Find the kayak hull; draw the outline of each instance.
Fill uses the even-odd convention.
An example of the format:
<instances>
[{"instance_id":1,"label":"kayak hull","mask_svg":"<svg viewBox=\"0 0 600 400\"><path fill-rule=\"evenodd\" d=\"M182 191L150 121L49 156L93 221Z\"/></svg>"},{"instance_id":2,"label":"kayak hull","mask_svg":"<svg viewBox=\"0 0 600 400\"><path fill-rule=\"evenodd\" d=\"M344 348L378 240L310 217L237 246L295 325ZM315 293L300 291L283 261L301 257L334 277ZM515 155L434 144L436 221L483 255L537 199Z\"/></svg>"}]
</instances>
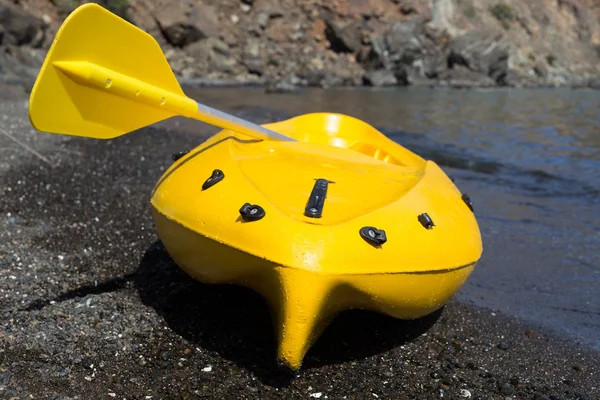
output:
<instances>
[{"instance_id":1,"label":"kayak hull","mask_svg":"<svg viewBox=\"0 0 600 400\"><path fill-rule=\"evenodd\" d=\"M298 369L307 351L335 315L346 309L358 308L378 311L400 319L420 318L439 309L457 292L471 273L482 253L481 237L471 204L434 162L424 160L386 137L366 123L345 115L319 113L305 115L265 126L277 132L296 138L298 142L258 141L235 132L223 130L179 159L165 172L154 188L151 203L157 231L170 256L189 275L205 283L230 283L248 287L262 295L269 305L278 339L278 359L293 369ZM257 214L247 214L252 208Z\"/></svg>"},{"instance_id":2,"label":"kayak hull","mask_svg":"<svg viewBox=\"0 0 600 400\"><path fill-rule=\"evenodd\" d=\"M278 359L292 369L298 369L305 354L333 318L340 312L347 309L364 309L383 313L399 319L416 319L432 313L445 305L464 283L475 267L474 263L442 271L410 273L344 274L318 274L308 271L286 267L241 251L192 231L167 217L154 208L153 214L157 229L161 234L162 241L170 256L179 267L193 278L205 283L219 284L224 283L235 284L255 290L267 301L278 339Z\"/></svg>"}]
</instances>

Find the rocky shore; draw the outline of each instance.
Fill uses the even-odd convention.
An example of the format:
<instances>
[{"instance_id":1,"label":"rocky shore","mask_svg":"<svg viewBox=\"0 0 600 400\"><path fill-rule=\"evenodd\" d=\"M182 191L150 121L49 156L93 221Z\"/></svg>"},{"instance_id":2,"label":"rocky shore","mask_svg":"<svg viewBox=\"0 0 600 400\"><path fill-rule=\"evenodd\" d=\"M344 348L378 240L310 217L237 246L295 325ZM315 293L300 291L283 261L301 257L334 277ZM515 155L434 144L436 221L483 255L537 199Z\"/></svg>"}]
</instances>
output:
<instances>
[{"instance_id":1,"label":"rocky shore","mask_svg":"<svg viewBox=\"0 0 600 400\"><path fill-rule=\"evenodd\" d=\"M298 87L372 86L383 87L414 85L462 87L600 87L600 2L593 0L433 0L427 1L401 0L227 0L216 2L197 0L101 0L101 4L147 31L159 41L173 69L183 83L209 85L263 84L269 91L288 91ZM34 0L0 0L0 83L20 85L26 89L31 87L44 56L60 23L82 1L56 0L41 2Z\"/></svg>"}]
</instances>

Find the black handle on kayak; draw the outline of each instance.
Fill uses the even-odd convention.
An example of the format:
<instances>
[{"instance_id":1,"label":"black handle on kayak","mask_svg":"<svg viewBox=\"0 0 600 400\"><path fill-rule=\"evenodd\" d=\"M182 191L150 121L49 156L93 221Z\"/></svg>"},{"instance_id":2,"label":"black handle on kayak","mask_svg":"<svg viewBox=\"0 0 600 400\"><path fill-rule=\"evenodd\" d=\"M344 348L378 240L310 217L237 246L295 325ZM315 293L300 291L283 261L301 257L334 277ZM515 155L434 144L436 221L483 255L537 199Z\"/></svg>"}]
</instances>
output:
<instances>
[{"instance_id":1,"label":"black handle on kayak","mask_svg":"<svg viewBox=\"0 0 600 400\"><path fill-rule=\"evenodd\" d=\"M328 180L324 179L317 179L315 183L308 201L305 208L305 216L312 218L321 218L325 199L328 187Z\"/></svg>"}]
</instances>

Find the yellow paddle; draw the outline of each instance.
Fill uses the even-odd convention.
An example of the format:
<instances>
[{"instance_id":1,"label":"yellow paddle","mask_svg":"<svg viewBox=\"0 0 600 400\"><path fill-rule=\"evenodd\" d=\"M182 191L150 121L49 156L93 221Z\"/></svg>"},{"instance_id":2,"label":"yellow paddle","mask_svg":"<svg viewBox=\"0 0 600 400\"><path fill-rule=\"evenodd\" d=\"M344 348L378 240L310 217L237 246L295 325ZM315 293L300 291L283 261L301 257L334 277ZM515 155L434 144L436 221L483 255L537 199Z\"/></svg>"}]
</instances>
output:
<instances>
[{"instance_id":1,"label":"yellow paddle","mask_svg":"<svg viewBox=\"0 0 600 400\"><path fill-rule=\"evenodd\" d=\"M94 3L88 3L79 7L67 17L58 31L34 85L30 98L29 115L32 125L40 131L104 139L112 138L177 115L193 118L215 126L245 134L255 138L294 141L293 139L250 122L198 103L185 95L170 67L160 47L153 37L130 23Z\"/></svg>"}]
</instances>

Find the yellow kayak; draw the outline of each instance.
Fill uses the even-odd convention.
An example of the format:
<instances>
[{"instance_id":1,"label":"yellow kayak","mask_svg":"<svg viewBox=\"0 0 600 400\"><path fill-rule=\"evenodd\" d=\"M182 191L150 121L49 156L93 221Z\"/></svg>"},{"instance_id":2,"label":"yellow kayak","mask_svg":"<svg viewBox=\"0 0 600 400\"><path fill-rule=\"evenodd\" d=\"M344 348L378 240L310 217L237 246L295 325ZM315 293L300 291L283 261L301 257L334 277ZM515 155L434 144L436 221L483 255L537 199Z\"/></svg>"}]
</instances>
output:
<instances>
[{"instance_id":1,"label":"yellow kayak","mask_svg":"<svg viewBox=\"0 0 600 400\"><path fill-rule=\"evenodd\" d=\"M158 181L151 196L152 210L159 236L175 262L190 275L204 282L242 284L260 293L269 303L278 335L278 359L297 370L310 346L337 313L348 308L370 309L405 319L419 318L442 307L464 283L482 254L481 236L470 202L434 162L425 160L392 141L366 123L348 116L328 113L311 114L260 126L199 103L185 95L157 42L150 35L95 3L86 3L73 11L60 27L34 85L29 104L30 123L40 131L108 140L177 115L192 118L223 128L221 132L177 160Z\"/></svg>"},{"instance_id":2,"label":"yellow kayak","mask_svg":"<svg viewBox=\"0 0 600 400\"><path fill-rule=\"evenodd\" d=\"M207 283L231 283L246 286L260 293L268 301L278 335L278 359L293 369L299 368L304 355L333 317L342 310L356 308L375 310L402 319L420 318L442 307L465 282L482 253L481 235L468 196L462 194L434 162L425 160L389 139L366 123L346 115L316 112L263 126L271 130L299 140L295 142L261 141L230 130L224 130L181 157L167 170L155 186L151 199L157 231L167 250L177 264L192 277Z\"/></svg>"}]
</instances>

